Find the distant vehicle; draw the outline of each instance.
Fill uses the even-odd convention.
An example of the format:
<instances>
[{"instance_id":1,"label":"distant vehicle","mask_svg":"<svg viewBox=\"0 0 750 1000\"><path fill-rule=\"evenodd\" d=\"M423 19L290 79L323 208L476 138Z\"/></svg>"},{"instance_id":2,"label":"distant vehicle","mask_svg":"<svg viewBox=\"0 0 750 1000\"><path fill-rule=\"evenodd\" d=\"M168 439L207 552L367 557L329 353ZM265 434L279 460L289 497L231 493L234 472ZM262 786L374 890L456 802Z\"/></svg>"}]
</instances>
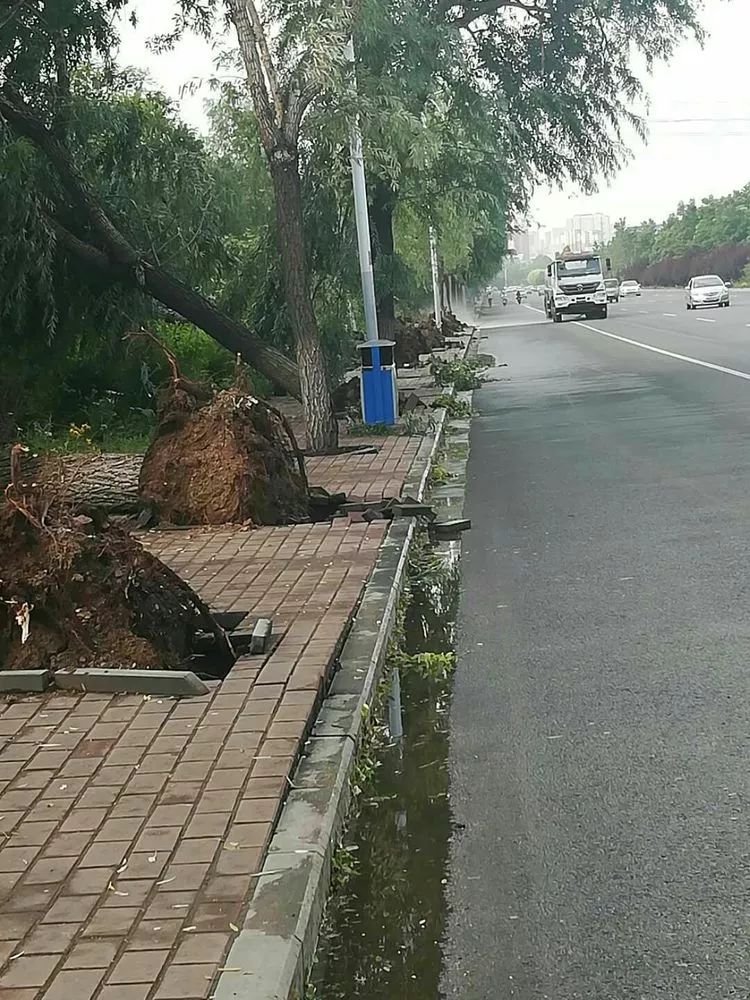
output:
<instances>
[{"instance_id":1,"label":"distant vehicle","mask_svg":"<svg viewBox=\"0 0 750 1000\"><path fill-rule=\"evenodd\" d=\"M564 254L547 266L544 304L546 316L556 322L561 322L563 315L583 315L589 318L607 318L608 305L601 257L595 253L583 253L581 254Z\"/></svg>"},{"instance_id":2,"label":"distant vehicle","mask_svg":"<svg viewBox=\"0 0 750 1000\"><path fill-rule=\"evenodd\" d=\"M705 275L692 278L686 288L686 306L688 310L695 309L699 306L706 306L729 307L730 300L728 287L720 277L715 275Z\"/></svg>"},{"instance_id":3,"label":"distant vehicle","mask_svg":"<svg viewBox=\"0 0 750 1000\"><path fill-rule=\"evenodd\" d=\"M627 280L622 282L619 289L619 293L621 297L626 297L632 295L641 296L641 286L636 280Z\"/></svg>"},{"instance_id":4,"label":"distant vehicle","mask_svg":"<svg viewBox=\"0 0 750 1000\"><path fill-rule=\"evenodd\" d=\"M605 288L607 295L607 302L619 302L620 294L620 285L618 280L614 278L605 279Z\"/></svg>"}]
</instances>

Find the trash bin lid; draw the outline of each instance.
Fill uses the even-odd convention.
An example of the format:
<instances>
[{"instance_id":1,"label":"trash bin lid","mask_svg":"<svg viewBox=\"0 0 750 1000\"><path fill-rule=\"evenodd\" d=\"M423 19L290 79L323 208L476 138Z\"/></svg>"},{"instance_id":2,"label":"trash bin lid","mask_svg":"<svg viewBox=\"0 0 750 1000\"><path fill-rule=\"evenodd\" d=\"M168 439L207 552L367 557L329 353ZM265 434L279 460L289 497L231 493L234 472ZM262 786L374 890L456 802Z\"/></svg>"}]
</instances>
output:
<instances>
[{"instance_id":1,"label":"trash bin lid","mask_svg":"<svg viewBox=\"0 0 750 1000\"><path fill-rule=\"evenodd\" d=\"M385 339L374 339L359 343L356 346L358 350L367 348L378 347L394 347L397 341Z\"/></svg>"}]
</instances>

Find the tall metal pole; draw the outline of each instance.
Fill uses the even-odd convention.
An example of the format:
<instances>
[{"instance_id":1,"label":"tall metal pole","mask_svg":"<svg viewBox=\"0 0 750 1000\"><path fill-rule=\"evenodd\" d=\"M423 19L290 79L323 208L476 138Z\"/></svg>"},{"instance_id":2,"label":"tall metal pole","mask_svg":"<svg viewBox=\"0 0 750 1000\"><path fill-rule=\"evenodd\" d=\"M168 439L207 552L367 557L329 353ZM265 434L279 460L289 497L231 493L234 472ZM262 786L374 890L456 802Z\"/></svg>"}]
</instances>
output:
<instances>
[{"instance_id":1,"label":"tall metal pole","mask_svg":"<svg viewBox=\"0 0 750 1000\"><path fill-rule=\"evenodd\" d=\"M442 329L442 316L438 260L437 241L434 226L430 225L429 230L430 249L433 292L435 323L438 329Z\"/></svg>"},{"instance_id":2,"label":"tall metal pole","mask_svg":"<svg viewBox=\"0 0 750 1000\"><path fill-rule=\"evenodd\" d=\"M403 726L402 705L401 696L400 675L397 667L393 667L390 680L390 685L388 697L388 724L391 741L398 743L402 742L404 733Z\"/></svg>"},{"instance_id":3,"label":"tall metal pole","mask_svg":"<svg viewBox=\"0 0 750 1000\"><path fill-rule=\"evenodd\" d=\"M378 328L367 196L363 154L362 137L357 116L351 128L350 151L355 213L366 331L368 340L378 340ZM353 39L349 38L346 49L346 54L351 63L352 85L355 91L357 87Z\"/></svg>"}]
</instances>

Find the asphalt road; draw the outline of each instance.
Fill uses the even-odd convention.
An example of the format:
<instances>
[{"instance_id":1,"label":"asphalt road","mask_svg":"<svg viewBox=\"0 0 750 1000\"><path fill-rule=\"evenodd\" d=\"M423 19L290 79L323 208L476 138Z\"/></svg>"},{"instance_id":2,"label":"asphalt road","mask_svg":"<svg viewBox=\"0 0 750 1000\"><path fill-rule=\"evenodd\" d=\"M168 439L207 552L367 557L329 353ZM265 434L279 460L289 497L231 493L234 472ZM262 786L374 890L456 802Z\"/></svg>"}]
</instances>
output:
<instances>
[{"instance_id":1,"label":"asphalt road","mask_svg":"<svg viewBox=\"0 0 750 1000\"><path fill-rule=\"evenodd\" d=\"M748 574L750 507L750 292L735 292L731 309L686 312L681 292L648 292L612 307L608 320L554 325L526 306L499 308L486 322L486 350L509 365L493 373L499 380L476 391L466 507L474 525L464 544L459 656L452 710L451 797L457 829L452 846L444 995L452 1000L721 1000L750 997L750 834L746 806L750 785L750 629Z\"/></svg>"}]
</instances>

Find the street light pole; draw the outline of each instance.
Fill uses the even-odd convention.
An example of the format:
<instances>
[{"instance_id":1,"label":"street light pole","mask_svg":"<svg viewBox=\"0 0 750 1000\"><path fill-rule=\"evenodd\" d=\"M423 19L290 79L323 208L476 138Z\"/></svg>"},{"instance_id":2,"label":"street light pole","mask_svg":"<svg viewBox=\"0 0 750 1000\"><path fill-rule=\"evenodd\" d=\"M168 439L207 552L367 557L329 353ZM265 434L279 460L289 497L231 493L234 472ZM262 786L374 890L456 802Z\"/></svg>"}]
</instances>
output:
<instances>
[{"instance_id":1,"label":"street light pole","mask_svg":"<svg viewBox=\"0 0 750 1000\"><path fill-rule=\"evenodd\" d=\"M351 128L350 141L350 156L361 279L367 340L378 340L378 327L369 219L363 153L362 137L357 116ZM349 38L346 49L346 55L351 64L351 76L353 88L356 94L357 85L353 39Z\"/></svg>"},{"instance_id":2,"label":"street light pole","mask_svg":"<svg viewBox=\"0 0 750 1000\"><path fill-rule=\"evenodd\" d=\"M433 291L433 297L435 321L436 326L439 330L442 329L442 314L439 275L437 242L434 226L430 225L429 230L430 251Z\"/></svg>"}]
</instances>

